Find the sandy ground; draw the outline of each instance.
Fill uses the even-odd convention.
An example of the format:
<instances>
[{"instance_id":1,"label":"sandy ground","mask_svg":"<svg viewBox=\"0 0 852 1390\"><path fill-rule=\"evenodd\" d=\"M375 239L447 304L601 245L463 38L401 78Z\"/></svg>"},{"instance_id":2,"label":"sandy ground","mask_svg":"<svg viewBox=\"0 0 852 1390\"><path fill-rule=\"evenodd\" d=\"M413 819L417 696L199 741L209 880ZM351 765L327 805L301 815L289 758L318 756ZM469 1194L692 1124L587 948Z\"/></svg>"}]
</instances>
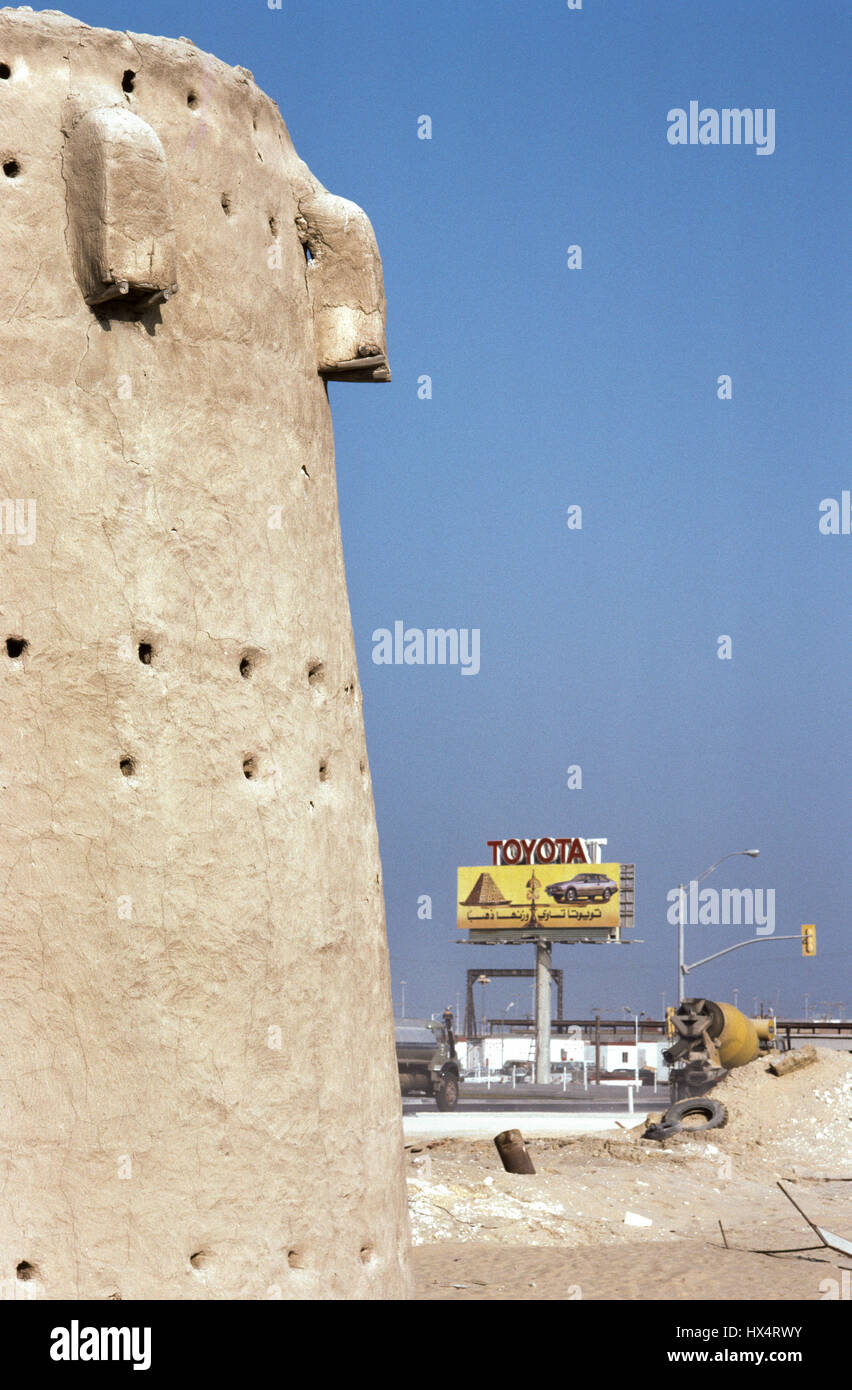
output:
<instances>
[{"instance_id":1,"label":"sandy ground","mask_svg":"<svg viewBox=\"0 0 852 1390\"><path fill-rule=\"evenodd\" d=\"M725 1128L676 1135L662 1143L642 1139L644 1123L625 1133L532 1138L528 1145L537 1169L535 1176L505 1174L492 1141L471 1139L410 1139L406 1146L419 1299L630 1299L852 1299L852 1260L826 1249L806 1249L800 1258L754 1252L815 1245L817 1238L777 1186L780 1178L813 1221L852 1241L852 1055L820 1050L818 1064L783 1078L772 1077L763 1058L729 1077L712 1094L729 1108ZM497 1116L494 1132L504 1127Z\"/></svg>"}]
</instances>

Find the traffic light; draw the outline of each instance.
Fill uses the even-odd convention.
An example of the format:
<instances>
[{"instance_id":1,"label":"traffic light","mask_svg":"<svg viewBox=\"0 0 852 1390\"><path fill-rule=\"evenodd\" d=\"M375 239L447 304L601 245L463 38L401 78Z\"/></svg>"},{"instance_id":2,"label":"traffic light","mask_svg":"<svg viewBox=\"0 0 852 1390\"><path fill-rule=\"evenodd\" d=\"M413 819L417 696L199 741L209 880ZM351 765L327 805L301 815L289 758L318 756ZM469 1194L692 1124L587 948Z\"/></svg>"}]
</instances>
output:
<instances>
[{"instance_id":1,"label":"traffic light","mask_svg":"<svg viewBox=\"0 0 852 1390\"><path fill-rule=\"evenodd\" d=\"M816 935L816 928L814 924L803 924L801 928L802 938L802 956L814 956L817 954Z\"/></svg>"}]
</instances>

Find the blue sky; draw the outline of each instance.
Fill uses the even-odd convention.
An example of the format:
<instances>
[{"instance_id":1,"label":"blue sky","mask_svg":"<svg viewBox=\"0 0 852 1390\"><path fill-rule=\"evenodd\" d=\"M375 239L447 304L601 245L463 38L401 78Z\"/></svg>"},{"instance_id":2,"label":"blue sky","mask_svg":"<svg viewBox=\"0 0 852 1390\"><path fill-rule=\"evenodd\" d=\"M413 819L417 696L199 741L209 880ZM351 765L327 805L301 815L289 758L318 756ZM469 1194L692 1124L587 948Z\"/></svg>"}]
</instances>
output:
<instances>
[{"instance_id":1,"label":"blue sky","mask_svg":"<svg viewBox=\"0 0 852 1390\"><path fill-rule=\"evenodd\" d=\"M572 1016L629 1005L655 1015L674 992L674 929L666 922L666 891L729 851L759 846L760 859L728 859L707 885L775 889L777 934L817 923L819 956L803 961L796 941L755 945L695 972L694 992L766 1002L788 1016L825 1001L852 1003L849 944L851 536L820 534L820 500L848 491L850 154L847 88L852 22L846 3L728 0L700 8L677 0L585 0L579 12L556 0L469 0L469 4L320 0L305 4L79 3L73 12L88 23L188 38L227 61L245 66L278 102L299 152L324 184L365 207L380 239L388 299L392 386L331 385L344 541L383 859L395 1003L405 979L408 1013L454 1005L468 966L532 965L530 948L481 950L455 945L455 866L486 862L486 840L509 835L607 835L609 858L637 864L637 945L625 949L555 948ZM468 678L452 667L374 665L371 632L394 624L480 629L481 673ZM777 148L669 145L666 113L695 99L704 107L774 108ZM722 948L748 933L724 926L689 928L688 960ZM529 1000L528 988L493 983L488 1012ZM583 790L568 790L566 768L582 766ZM732 376L732 400L716 399L719 374ZM583 270L567 269L570 244L582 245ZM433 897L432 920L417 919L419 895ZM583 507L582 531L566 527L570 505ZM732 660L717 659L717 638L732 637ZM432 117L432 140L416 138L420 115ZM421 375L432 377L432 399L417 399Z\"/></svg>"}]
</instances>

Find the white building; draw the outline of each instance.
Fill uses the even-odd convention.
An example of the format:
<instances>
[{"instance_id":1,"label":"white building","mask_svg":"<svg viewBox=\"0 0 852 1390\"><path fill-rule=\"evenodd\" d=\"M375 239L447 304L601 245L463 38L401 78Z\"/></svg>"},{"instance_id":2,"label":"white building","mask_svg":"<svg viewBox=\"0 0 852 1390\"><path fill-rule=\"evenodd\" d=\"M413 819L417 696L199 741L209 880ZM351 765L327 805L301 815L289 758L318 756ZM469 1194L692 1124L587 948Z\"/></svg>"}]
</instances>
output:
<instances>
[{"instance_id":1,"label":"white building","mask_svg":"<svg viewBox=\"0 0 852 1390\"><path fill-rule=\"evenodd\" d=\"M459 1041L457 1047L460 1063L465 1072L501 1072L514 1065L529 1068L535 1060L535 1039L533 1033L491 1034L476 1042ZM554 1035L551 1039L551 1066L557 1069L566 1064L580 1065L585 1062L590 1069L595 1067L595 1044L578 1036ZM633 1039L629 1041L600 1043L600 1063L602 1072L629 1072L635 1074L636 1062L636 1048ZM638 1066L668 1073L662 1061L662 1050L669 1044L663 1039L648 1041L640 1039L638 1051Z\"/></svg>"}]
</instances>

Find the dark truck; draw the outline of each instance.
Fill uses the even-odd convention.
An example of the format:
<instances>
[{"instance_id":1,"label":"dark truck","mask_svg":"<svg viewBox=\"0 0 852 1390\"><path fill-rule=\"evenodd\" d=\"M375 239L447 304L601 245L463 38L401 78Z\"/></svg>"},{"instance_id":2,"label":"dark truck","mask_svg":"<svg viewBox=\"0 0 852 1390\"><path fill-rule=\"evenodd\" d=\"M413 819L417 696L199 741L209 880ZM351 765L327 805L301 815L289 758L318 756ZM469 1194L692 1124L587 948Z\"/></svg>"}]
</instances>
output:
<instances>
[{"instance_id":1,"label":"dark truck","mask_svg":"<svg viewBox=\"0 0 852 1390\"><path fill-rule=\"evenodd\" d=\"M401 1019L395 1022L396 1050L401 1091L403 1095L421 1092L433 1097L440 1112L455 1109L459 1096L460 1074L450 1013L446 1013L442 1020Z\"/></svg>"}]
</instances>

